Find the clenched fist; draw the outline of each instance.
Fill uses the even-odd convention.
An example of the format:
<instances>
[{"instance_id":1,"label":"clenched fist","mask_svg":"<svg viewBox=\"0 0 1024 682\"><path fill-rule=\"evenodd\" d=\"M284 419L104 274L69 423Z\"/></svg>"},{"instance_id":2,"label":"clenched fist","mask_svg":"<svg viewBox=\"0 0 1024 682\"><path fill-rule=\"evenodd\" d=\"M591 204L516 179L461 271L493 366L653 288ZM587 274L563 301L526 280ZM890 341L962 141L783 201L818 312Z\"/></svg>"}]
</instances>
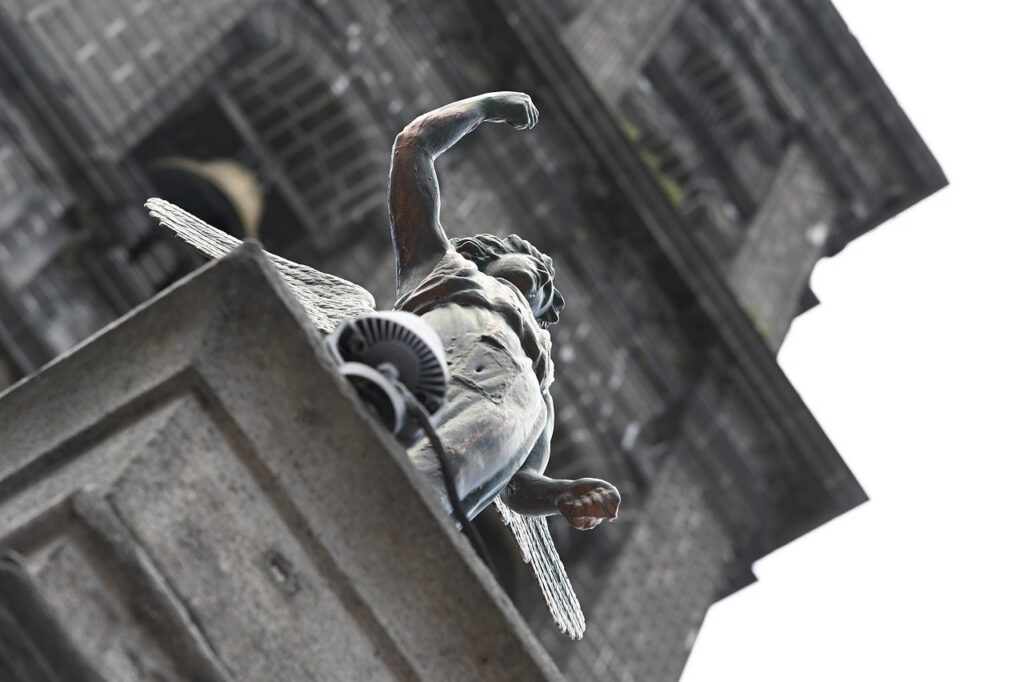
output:
<instances>
[{"instance_id":1,"label":"clenched fist","mask_svg":"<svg viewBox=\"0 0 1024 682\"><path fill-rule=\"evenodd\" d=\"M569 482L564 491L556 498L555 503L558 510L575 529L586 530L593 529L606 519L612 520L616 519L621 497L617 489L609 483L600 479L586 478Z\"/></svg>"},{"instance_id":2,"label":"clenched fist","mask_svg":"<svg viewBox=\"0 0 1024 682\"><path fill-rule=\"evenodd\" d=\"M481 103L485 120L492 122L504 122L518 130L531 129L535 126L539 118L539 112L529 95L519 92L504 91L491 93L481 96Z\"/></svg>"}]
</instances>

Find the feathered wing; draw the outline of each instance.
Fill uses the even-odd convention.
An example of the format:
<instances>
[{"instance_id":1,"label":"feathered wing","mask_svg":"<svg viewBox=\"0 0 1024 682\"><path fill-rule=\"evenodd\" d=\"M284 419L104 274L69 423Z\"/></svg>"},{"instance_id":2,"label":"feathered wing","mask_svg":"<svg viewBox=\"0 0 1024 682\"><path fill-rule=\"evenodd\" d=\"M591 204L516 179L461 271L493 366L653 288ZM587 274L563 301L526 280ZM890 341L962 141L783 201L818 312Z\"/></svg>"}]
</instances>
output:
<instances>
[{"instance_id":1,"label":"feathered wing","mask_svg":"<svg viewBox=\"0 0 1024 682\"><path fill-rule=\"evenodd\" d=\"M586 627L584 615L550 534L546 518L522 515L509 508L498 497L494 503L502 521L511 531L520 548L523 560L531 566L549 610L559 630L573 639L581 639Z\"/></svg>"},{"instance_id":2,"label":"feathered wing","mask_svg":"<svg viewBox=\"0 0 1024 682\"><path fill-rule=\"evenodd\" d=\"M268 252L267 256L276 268L292 293L304 308L315 326L325 332L332 332L341 320L367 314L375 310L374 297L364 288L346 280L291 261ZM240 240L214 227L174 204L158 198L150 198L145 205L160 224L176 233L179 237L211 258L221 258L242 244Z\"/></svg>"}]
</instances>

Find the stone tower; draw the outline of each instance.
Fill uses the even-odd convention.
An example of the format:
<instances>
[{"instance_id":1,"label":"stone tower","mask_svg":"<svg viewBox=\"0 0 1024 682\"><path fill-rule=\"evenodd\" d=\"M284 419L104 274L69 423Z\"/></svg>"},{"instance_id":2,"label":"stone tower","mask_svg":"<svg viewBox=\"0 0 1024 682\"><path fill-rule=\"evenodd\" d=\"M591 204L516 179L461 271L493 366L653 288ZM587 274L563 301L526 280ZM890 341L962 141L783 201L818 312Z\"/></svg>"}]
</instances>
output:
<instances>
[{"instance_id":1,"label":"stone tower","mask_svg":"<svg viewBox=\"0 0 1024 682\"><path fill-rule=\"evenodd\" d=\"M816 303L806 283L815 262L946 183L941 171L829 1L649 0L639 3L567 0L277 0L45 2L0 0L0 381L24 376L199 265L198 258L157 232L141 207L145 196L173 191L211 206L201 178L168 185L165 160L184 157L199 164L228 158L248 170L261 186L260 237L270 249L365 285L386 305L393 286L384 202L388 154L394 133L423 110L484 90L529 91L541 109L541 125L527 136L482 129L442 161L443 221L450 235L519 232L552 256L569 306L553 334L559 375L553 390L558 412L551 470L566 478L584 471L617 482L626 500L622 522L585 535L552 525L591 624L583 643L564 643L552 632L523 575L505 575L505 586L568 677L649 680L677 678L708 606L752 581L752 561L865 500L864 493L779 368L774 356L794 316Z\"/></svg>"}]
</instances>

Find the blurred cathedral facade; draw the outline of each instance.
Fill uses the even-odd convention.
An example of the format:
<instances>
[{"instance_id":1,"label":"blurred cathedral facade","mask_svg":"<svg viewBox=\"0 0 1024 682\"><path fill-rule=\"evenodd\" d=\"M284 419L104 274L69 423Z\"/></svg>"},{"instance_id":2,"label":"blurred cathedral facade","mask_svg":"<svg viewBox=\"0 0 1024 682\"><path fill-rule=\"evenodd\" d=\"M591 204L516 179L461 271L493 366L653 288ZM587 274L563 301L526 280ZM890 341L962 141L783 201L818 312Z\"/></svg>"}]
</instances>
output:
<instances>
[{"instance_id":1,"label":"blurred cathedral facade","mask_svg":"<svg viewBox=\"0 0 1024 682\"><path fill-rule=\"evenodd\" d=\"M621 521L586 534L551 524L591 625L582 643L567 643L553 633L522 572L510 570L502 581L569 679L677 679L709 605L753 581L753 561L866 500L865 494L782 372L774 357L794 317L818 303L807 282L815 263L946 184L942 171L828 0L473 0L0 0L0 388L32 372L203 263L201 259L159 231L141 206L147 196L165 196L239 236L258 237L267 249L363 284L383 308L394 299L386 204L388 158L393 137L415 115L453 100L493 89L530 92L541 111L540 125L528 134L488 126L464 141L441 161L442 221L450 235L520 233L553 257L568 307L553 330L557 369L552 476L599 476L619 483L624 499Z\"/></svg>"}]
</instances>

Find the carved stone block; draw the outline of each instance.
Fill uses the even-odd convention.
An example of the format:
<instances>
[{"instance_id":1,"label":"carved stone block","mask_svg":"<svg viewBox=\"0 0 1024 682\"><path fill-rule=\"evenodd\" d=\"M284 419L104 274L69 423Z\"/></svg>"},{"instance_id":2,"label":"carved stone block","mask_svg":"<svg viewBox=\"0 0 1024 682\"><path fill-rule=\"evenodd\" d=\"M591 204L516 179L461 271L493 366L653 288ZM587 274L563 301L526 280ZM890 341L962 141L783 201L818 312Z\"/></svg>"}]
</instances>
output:
<instances>
[{"instance_id":1,"label":"carved stone block","mask_svg":"<svg viewBox=\"0 0 1024 682\"><path fill-rule=\"evenodd\" d=\"M256 247L249 245L203 270L0 397L0 546L8 552L0 563L0 674L4 679L377 680L489 680L560 679L559 674L490 575L426 493L401 448L379 427L333 368L315 333Z\"/></svg>"}]
</instances>

